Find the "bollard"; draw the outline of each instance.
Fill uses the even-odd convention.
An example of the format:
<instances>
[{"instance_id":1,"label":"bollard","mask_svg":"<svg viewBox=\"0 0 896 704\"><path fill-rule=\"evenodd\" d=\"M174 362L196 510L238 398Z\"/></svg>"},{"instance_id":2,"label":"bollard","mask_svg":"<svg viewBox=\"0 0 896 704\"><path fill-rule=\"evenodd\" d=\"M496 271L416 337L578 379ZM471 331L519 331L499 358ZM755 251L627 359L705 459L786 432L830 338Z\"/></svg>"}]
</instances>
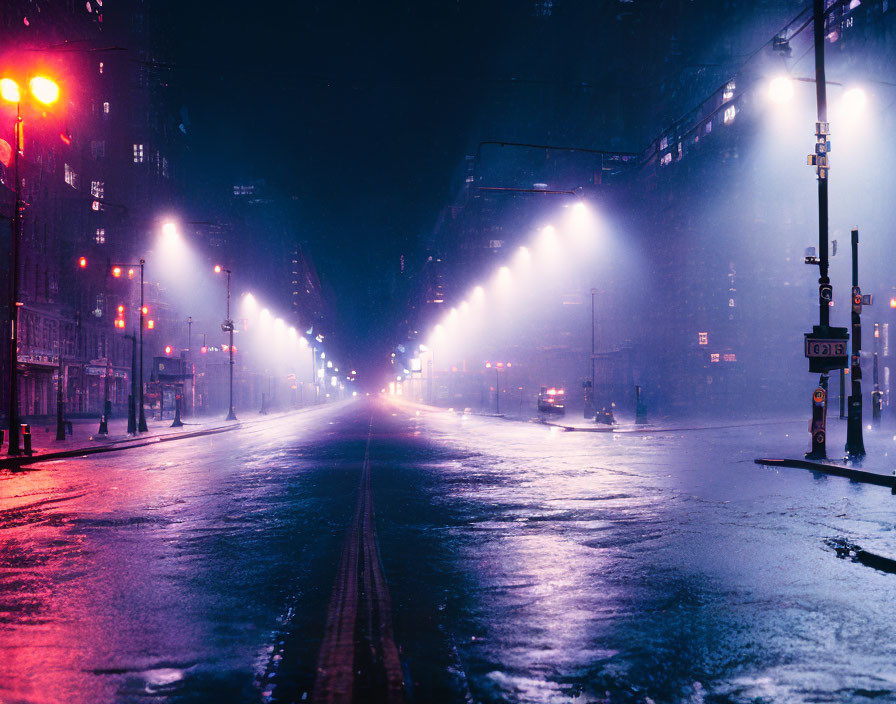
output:
<instances>
[{"instance_id":1,"label":"bollard","mask_svg":"<svg viewBox=\"0 0 896 704\"><path fill-rule=\"evenodd\" d=\"M71 421L65 421L65 426L66 434L72 437L73 433L73 425Z\"/></svg>"},{"instance_id":2,"label":"bollard","mask_svg":"<svg viewBox=\"0 0 896 704\"><path fill-rule=\"evenodd\" d=\"M23 442L24 454L29 455L33 455L32 444L32 439L30 425L26 424L21 424L21 434Z\"/></svg>"},{"instance_id":3,"label":"bollard","mask_svg":"<svg viewBox=\"0 0 896 704\"><path fill-rule=\"evenodd\" d=\"M98 435L108 435L108 428L107 417L104 413L101 417L98 430Z\"/></svg>"},{"instance_id":4,"label":"bollard","mask_svg":"<svg viewBox=\"0 0 896 704\"><path fill-rule=\"evenodd\" d=\"M181 419L181 402L182 404L181 396L177 395L175 398L175 415L174 420L171 427L181 427L184 425Z\"/></svg>"}]
</instances>

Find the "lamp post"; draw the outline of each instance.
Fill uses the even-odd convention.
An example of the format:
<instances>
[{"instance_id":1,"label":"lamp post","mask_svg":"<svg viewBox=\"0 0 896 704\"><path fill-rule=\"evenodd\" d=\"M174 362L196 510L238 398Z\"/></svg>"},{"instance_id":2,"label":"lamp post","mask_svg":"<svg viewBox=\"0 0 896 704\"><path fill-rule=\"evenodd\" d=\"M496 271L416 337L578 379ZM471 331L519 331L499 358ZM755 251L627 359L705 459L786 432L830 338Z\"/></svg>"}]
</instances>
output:
<instances>
[{"instance_id":1,"label":"lamp post","mask_svg":"<svg viewBox=\"0 0 896 704\"><path fill-rule=\"evenodd\" d=\"M148 430L144 409L143 369L144 365L144 339L143 334L146 310L144 298L144 285L145 261L142 257L136 264L117 264L112 267L111 273L114 278L120 278L124 267L130 268L139 267L140 273L139 334L139 357L138 376L139 386L136 394L138 410L137 432L147 432ZM132 271L127 274L132 275Z\"/></svg>"},{"instance_id":2,"label":"lamp post","mask_svg":"<svg viewBox=\"0 0 896 704\"><path fill-rule=\"evenodd\" d=\"M506 367L511 368L511 363L497 362L493 364L490 362L486 362L485 366L487 369L494 368L496 376L496 383L495 387L496 397L496 414L500 416L500 399L499 376L499 370Z\"/></svg>"},{"instance_id":3,"label":"lamp post","mask_svg":"<svg viewBox=\"0 0 896 704\"><path fill-rule=\"evenodd\" d=\"M237 421L233 406L233 373L234 361L233 344L234 324L230 317L230 304L231 292L230 294L231 270L217 265L213 268L215 273L226 273L226 317L222 325L222 331L229 333L229 411L226 420L231 421Z\"/></svg>"},{"instance_id":4,"label":"lamp post","mask_svg":"<svg viewBox=\"0 0 896 704\"><path fill-rule=\"evenodd\" d=\"M0 95L5 101L16 104L16 116L14 126L13 168L15 181L14 188L14 207L10 253L10 268L8 306L10 328L9 347L9 406L8 410L9 428L8 455L20 455L19 441L17 380L18 332L19 264L19 251L22 232L22 215L25 205L22 199L19 160L24 154L23 119L21 112L22 94L15 80L5 77L0 80ZM34 77L29 82L31 95L40 103L47 105L55 103L59 96L59 88L56 83L46 77Z\"/></svg>"}]
</instances>

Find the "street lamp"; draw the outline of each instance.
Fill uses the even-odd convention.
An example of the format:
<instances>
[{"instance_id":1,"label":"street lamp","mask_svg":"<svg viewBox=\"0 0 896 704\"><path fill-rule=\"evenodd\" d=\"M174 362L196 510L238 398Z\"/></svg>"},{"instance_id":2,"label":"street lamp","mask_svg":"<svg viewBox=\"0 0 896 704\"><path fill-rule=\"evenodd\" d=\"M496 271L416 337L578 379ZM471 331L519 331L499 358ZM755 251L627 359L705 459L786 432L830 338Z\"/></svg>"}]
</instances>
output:
<instances>
[{"instance_id":1,"label":"street lamp","mask_svg":"<svg viewBox=\"0 0 896 704\"><path fill-rule=\"evenodd\" d=\"M19 174L19 160L24 151L23 124L21 109L23 94L16 81L8 77L3 77L0 81L0 97L7 101L16 105L13 154L15 183L14 187L15 199L10 254L10 274L8 308L10 321L9 354L9 434L8 455L20 455L19 438L17 385L18 339L19 258L19 249L22 231L22 212L25 206L21 196L21 180ZM59 86L49 78L37 76L30 79L29 86L32 97L38 102L47 105L54 103L59 97Z\"/></svg>"},{"instance_id":2,"label":"street lamp","mask_svg":"<svg viewBox=\"0 0 896 704\"><path fill-rule=\"evenodd\" d=\"M147 310L144 300L144 280L145 260L141 258L138 263L130 264L117 264L112 267L111 273L114 278L121 278L124 268L140 267L140 295L139 318L139 381L137 400L138 406L138 419L137 432L147 432L148 428L144 410L144 391L143 378L144 356L144 341L143 337L144 321ZM128 274L130 279L130 270Z\"/></svg>"},{"instance_id":3,"label":"street lamp","mask_svg":"<svg viewBox=\"0 0 896 704\"><path fill-rule=\"evenodd\" d=\"M496 414L500 416L500 404L499 371L503 368L511 368L512 363L497 362L493 363L487 361L484 366L488 369L494 368L496 376L496 383L495 387L496 399Z\"/></svg>"},{"instance_id":4,"label":"street lamp","mask_svg":"<svg viewBox=\"0 0 896 704\"><path fill-rule=\"evenodd\" d=\"M234 352L233 343L234 325L233 321L230 317L230 295L231 270L223 268L221 265L214 265L214 273L218 274L222 273L226 274L226 285L227 289L226 298L226 317L222 324L222 331L229 333L229 344L228 348L229 358L229 411L226 420L231 421L237 421L233 407L233 380Z\"/></svg>"}]
</instances>

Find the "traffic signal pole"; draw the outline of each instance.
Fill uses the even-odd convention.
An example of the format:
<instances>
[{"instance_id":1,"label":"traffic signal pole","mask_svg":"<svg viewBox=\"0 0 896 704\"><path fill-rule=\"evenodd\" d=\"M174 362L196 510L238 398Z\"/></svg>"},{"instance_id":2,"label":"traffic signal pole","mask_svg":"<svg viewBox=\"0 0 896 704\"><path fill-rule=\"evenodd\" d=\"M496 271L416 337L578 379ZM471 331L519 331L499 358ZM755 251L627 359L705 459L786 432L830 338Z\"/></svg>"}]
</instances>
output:
<instances>
[{"instance_id":1,"label":"traffic signal pole","mask_svg":"<svg viewBox=\"0 0 896 704\"><path fill-rule=\"evenodd\" d=\"M816 331L820 336L830 330L830 304L833 298L829 275L828 222L828 167L827 154L829 127L827 120L827 107L824 47L825 0L813 0L814 49L817 113L815 154L809 156L809 164L816 166L818 189L818 258L816 263L819 267L819 325ZM822 371L819 385L813 392L813 404L812 419L810 423L811 449L806 457L812 459L826 459L826 416L828 392L828 366L815 371Z\"/></svg>"},{"instance_id":2,"label":"traffic signal pole","mask_svg":"<svg viewBox=\"0 0 896 704\"><path fill-rule=\"evenodd\" d=\"M854 228L851 232L852 256L852 332L851 377L851 394L849 398L848 410L846 452L852 458L860 459L865 456L862 425L862 398L860 356L861 346L861 313L863 302L861 291L858 282L858 230Z\"/></svg>"}]
</instances>

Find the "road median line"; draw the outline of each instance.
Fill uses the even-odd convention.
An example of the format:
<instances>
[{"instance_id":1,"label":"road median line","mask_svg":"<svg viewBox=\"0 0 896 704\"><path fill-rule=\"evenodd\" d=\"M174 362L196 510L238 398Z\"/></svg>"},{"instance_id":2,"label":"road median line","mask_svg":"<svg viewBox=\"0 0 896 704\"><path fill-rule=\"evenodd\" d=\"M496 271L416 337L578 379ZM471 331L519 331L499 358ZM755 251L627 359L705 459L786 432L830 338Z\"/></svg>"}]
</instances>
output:
<instances>
[{"instance_id":1,"label":"road median line","mask_svg":"<svg viewBox=\"0 0 896 704\"><path fill-rule=\"evenodd\" d=\"M371 418L355 509L346 536L327 612L325 628L317 663L317 673L310 701L317 704L347 704L354 701L373 701L398 704L404 701L404 684L398 649L394 639L390 596L380 562L375 529L370 474L370 449L372 430Z\"/></svg>"}]
</instances>

